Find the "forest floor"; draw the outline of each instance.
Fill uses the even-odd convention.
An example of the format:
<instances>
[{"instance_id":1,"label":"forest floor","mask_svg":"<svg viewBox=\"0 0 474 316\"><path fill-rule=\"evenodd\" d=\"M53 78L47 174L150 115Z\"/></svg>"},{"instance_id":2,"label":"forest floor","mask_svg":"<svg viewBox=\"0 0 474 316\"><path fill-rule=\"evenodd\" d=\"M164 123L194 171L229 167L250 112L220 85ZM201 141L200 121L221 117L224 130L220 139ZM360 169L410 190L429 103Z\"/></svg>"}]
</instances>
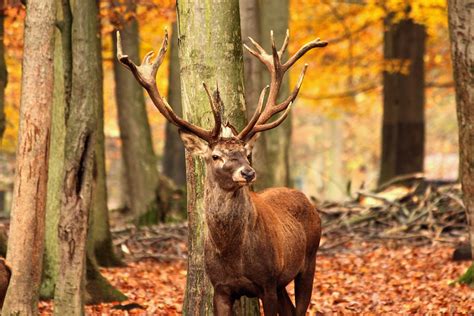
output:
<instances>
[{"instance_id":1,"label":"forest floor","mask_svg":"<svg viewBox=\"0 0 474 316\"><path fill-rule=\"evenodd\" d=\"M395 184L378 193L361 193L357 200L345 203L322 203L319 208L323 223L323 235L317 261L317 266L309 315L356 314L372 315L391 314L413 315L428 314L465 314L474 315L474 289L454 282L470 265L470 261L454 262L452 256L455 246L467 242L466 221L459 184L435 185L417 182L412 186L402 187ZM127 267L101 269L104 276L129 298L124 302L86 306L87 315L181 315L186 278L187 238L187 224L164 224L155 226L137 228L132 225L115 225L113 232L114 244L124 256ZM51 315L52 302L40 302L41 315ZM287 289L292 296L293 289L291 284Z\"/></svg>"},{"instance_id":2,"label":"forest floor","mask_svg":"<svg viewBox=\"0 0 474 316\"><path fill-rule=\"evenodd\" d=\"M453 262L451 259L453 247L449 245L438 244L427 246L415 246L357 240L341 244L336 252L322 253L318 256L316 273L309 315L328 314L336 313L343 314L404 314L446 313L453 314L468 314L474 312L474 289L460 284L450 284L469 267L469 262ZM186 260L175 259L169 262L153 259L141 259L140 261L128 263L128 267L101 269L105 277L128 296L129 300L125 302L87 306L87 315L177 315L181 314L186 278ZM42 315L49 315L51 310L51 302L40 302ZM117 310L120 306L138 307L127 311ZM293 294L292 286L288 286L289 292Z\"/></svg>"}]
</instances>

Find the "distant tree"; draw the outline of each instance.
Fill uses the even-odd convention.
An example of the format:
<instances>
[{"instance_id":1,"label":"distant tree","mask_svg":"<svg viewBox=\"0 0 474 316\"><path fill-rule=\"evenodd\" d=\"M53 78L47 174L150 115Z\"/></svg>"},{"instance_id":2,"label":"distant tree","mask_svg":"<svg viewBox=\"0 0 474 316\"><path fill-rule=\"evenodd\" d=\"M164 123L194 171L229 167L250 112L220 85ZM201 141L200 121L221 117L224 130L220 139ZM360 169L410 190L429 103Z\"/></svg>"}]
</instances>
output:
<instances>
[{"instance_id":1,"label":"distant tree","mask_svg":"<svg viewBox=\"0 0 474 316\"><path fill-rule=\"evenodd\" d=\"M423 25L415 23L410 17L396 22L392 14L385 20L384 45L384 58L385 62L383 76L383 117L381 163L380 173L378 183L382 184L394 177L404 174L423 172L425 132L424 106L425 98L424 56L425 52L426 29Z\"/></svg>"},{"instance_id":2,"label":"distant tree","mask_svg":"<svg viewBox=\"0 0 474 316\"><path fill-rule=\"evenodd\" d=\"M165 144L163 156L163 174L173 180L178 186L182 187L186 186L185 158L184 153L184 147L179 136L177 128L167 121L166 123L165 136ZM179 72L178 43L177 23L173 22L172 27L169 57L170 55L169 69L168 92L168 100L174 111L177 115L182 115L181 94L181 88Z\"/></svg>"},{"instance_id":3,"label":"distant tree","mask_svg":"<svg viewBox=\"0 0 474 316\"><path fill-rule=\"evenodd\" d=\"M268 131L265 135L261 135L263 138L261 142L265 144L266 156L266 161L264 161L266 167L261 184L256 189L261 189L273 186L291 186L290 161L290 146L292 130L292 120L291 115L276 129ZM278 46L282 44L289 26L289 0L283 0L277 1L271 0L259 0L260 30L260 34L265 40L261 41L262 45L267 51L271 51L271 44L268 39L271 31L273 31L275 40ZM284 97L288 95L290 90L289 81L289 74L283 79L279 95ZM269 76L266 72L263 77L264 86L270 82ZM288 53L286 52L283 58L286 59ZM277 101L282 101L281 98Z\"/></svg>"},{"instance_id":4,"label":"distant tree","mask_svg":"<svg viewBox=\"0 0 474 316\"><path fill-rule=\"evenodd\" d=\"M7 69L5 59L4 34L5 7L5 2L1 0L0 5L0 145L1 143L3 134L5 130L6 126L6 121L4 109L5 105L5 90L7 82Z\"/></svg>"},{"instance_id":5,"label":"distant tree","mask_svg":"<svg viewBox=\"0 0 474 316\"><path fill-rule=\"evenodd\" d=\"M44 226L46 203L46 193L48 174L48 162L51 116L51 111L53 100L53 53L54 43L55 9L54 0L30 0L27 5L25 25L22 82L20 106L20 120L19 137L16 158L16 174L9 235L7 259L12 268L12 276L2 312L3 315L38 315L38 300L44 245Z\"/></svg>"},{"instance_id":6,"label":"distant tree","mask_svg":"<svg viewBox=\"0 0 474 316\"><path fill-rule=\"evenodd\" d=\"M451 47L451 52L455 84L459 134L460 172L460 178L462 185L464 203L468 220L471 248L471 255L474 256L474 145L474 49L473 45L474 23L472 16L474 12L474 8L471 1L467 0L448 0L448 11ZM460 279L461 282L474 285L474 257L473 258L473 263L467 272Z\"/></svg>"},{"instance_id":7,"label":"distant tree","mask_svg":"<svg viewBox=\"0 0 474 316\"><path fill-rule=\"evenodd\" d=\"M126 69L114 58L115 91L118 114L118 120L122 145L122 155L124 160L129 206L135 219L142 224L154 223L164 218L163 210L159 208L158 199L159 176L157 166L157 160L153 148L150 128L145 106L145 101L142 89ZM139 28L136 16L136 0L125 0L124 5L126 14L117 16L115 23L117 29L121 31L123 49L135 61L139 61ZM115 32L113 32L114 50L116 46Z\"/></svg>"}]
</instances>

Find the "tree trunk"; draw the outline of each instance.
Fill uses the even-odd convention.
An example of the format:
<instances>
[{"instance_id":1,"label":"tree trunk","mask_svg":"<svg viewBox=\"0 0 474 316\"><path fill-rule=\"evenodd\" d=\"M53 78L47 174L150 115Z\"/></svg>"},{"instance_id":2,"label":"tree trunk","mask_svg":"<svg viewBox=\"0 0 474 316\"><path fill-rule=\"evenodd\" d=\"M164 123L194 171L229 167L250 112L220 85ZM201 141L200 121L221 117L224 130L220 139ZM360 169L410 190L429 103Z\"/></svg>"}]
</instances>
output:
<instances>
[{"instance_id":1,"label":"tree trunk","mask_svg":"<svg viewBox=\"0 0 474 316\"><path fill-rule=\"evenodd\" d=\"M260 94L263 87L265 86L262 75L264 68L259 60L249 53L244 51L243 57L244 63L245 100L246 102L247 118L250 119L255 112ZM253 47L248 37L252 37L257 43L262 43L260 29L260 22L261 16L258 0L240 0L240 7L241 27L243 43L250 47ZM254 147L252 157L252 165L255 169L257 174L257 180L253 187L258 191L273 186L273 173L268 164L269 154L267 148L267 140L266 133L261 133Z\"/></svg>"},{"instance_id":2,"label":"tree trunk","mask_svg":"<svg viewBox=\"0 0 474 316\"><path fill-rule=\"evenodd\" d=\"M178 23L179 49L184 117L192 123L209 128L213 121L207 97L201 82L205 82L214 89L218 84L225 107L224 115L236 128L243 128L245 121L242 50L238 1L222 1L212 0L207 2L199 1L184 0L178 2ZM183 312L187 315L212 315L212 289L209 281L204 271L204 255L203 246L206 229L204 219L203 197L204 193L204 165L202 159L194 158L186 154L189 233L189 254L187 282Z\"/></svg>"},{"instance_id":3,"label":"tree trunk","mask_svg":"<svg viewBox=\"0 0 474 316\"><path fill-rule=\"evenodd\" d=\"M185 187L186 181L184 147L179 136L177 128L172 124L166 120L165 143L163 161L163 174L174 181L179 187ZM179 71L178 43L177 25L175 21L172 26L170 49L169 56L170 56L169 69L168 100L175 113L180 116L182 115L181 95L180 88L181 90Z\"/></svg>"},{"instance_id":4,"label":"tree trunk","mask_svg":"<svg viewBox=\"0 0 474 316\"><path fill-rule=\"evenodd\" d=\"M94 152L96 138L97 120L97 111L102 97L101 84L101 64L97 57L98 45L96 38L98 31L97 14L98 14L95 0L70 0L72 16L72 85L70 105L66 112L66 128L64 174L62 204L59 220L60 264L55 294L55 315L83 315L86 257L86 242L88 226L89 212L91 206L93 182Z\"/></svg>"},{"instance_id":5,"label":"tree trunk","mask_svg":"<svg viewBox=\"0 0 474 316\"><path fill-rule=\"evenodd\" d=\"M474 48L473 44L474 36L474 2L471 0L448 0L448 11L450 35L451 39L451 51L455 84L458 122L459 131L460 167L460 179L462 184L463 196L469 227L471 249L471 253L473 257L473 263L471 267L461 279L462 282L474 285L474 106Z\"/></svg>"},{"instance_id":6,"label":"tree trunk","mask_svg":"<svg viewBox=\"0 0 474 316\"><path fill-rule=\"evenodd\" d=\"M386 30L384 34L384 47L385 69L383 73L383 90L384 98L382 140L381 167L379 179L379 186L395 176L423 171L425 130L424 107L424 60L426 31L424 26L415 23L409 18L393 24L389 16L386 23Z\"/></svg>"},{"instance_id":7,"label":"tree trunk","mask_svg":"<svg viewBox=\"0 0 474 316\"><path fill-rule=\"evenodd\" d=\"M99 85L100 97L98 101L96 140L95 156L94 177L93 199L91 212L90 230L88 238L89 256L93 257L91 262L107 267L123 265L116 256L114 252L109 222L109 210L107 204L108 199L106 181L105 158L104 112L103 95L103 80L99 80ZM99 64L100 78L103 79L102 66L102 46L100 32L95 36L97 51L97 60ZM100 295L95 296L100 299ZM100 19L97 24L100 25Z\"/></svg>"},{"instance_id":8,"label":"tree trunk","mask_svg":"<svg viewBox=\"0 0 474 316\"><path fill-rule=\"evenodd\" d=\"M46 192L48 176L48 162L51 116L51 111L53 100L53 58L55 15L54 0L30 0L27 5L26 14L24 40L24 53L23 57L19 136L16 159L16 179L14 187L14 200L12 209L7 259L12 268L12 276L2 312L3 315L37 315L37 305L41 276L42 260L44 244L44 226L46 203Z\"/></svg>"},{"instance_id":9,"label":"tree trunk","mask_svg":"<svg viewBox=\"0 0 474 316\"><path fill-rule=\"evenodd\" d=\"M266 149L266 157L265 168L266 172L263 173L262 183L258 185L258 188L264 188L276 186L292 186L290 170L290 145L292 130L292 119L290 114L278 128L267 131L264 136L262 141L265 145ZM268 52L271 52L270 30L273 30L275 41L279 47L283 42L288 28L289 18L289 0L273 1L275 0L260 0L260 10L262 45ZM279 94L280 96L278 101L280 102L289 95L289 73L283 79ZM264 71L264 83L269 84L270 78L268 73ZM286 60L288 53L285 53L282 59Z\"/></svg>"},{"instance_id":10,"label":"tree trunk","mask_svg":"<svg viewBox=\"0 0 474 316\"><path fill-rule=\"evenodd\" d=\"M7 82L7 74L8 76L5 58L4 41L4 29L5 9L4 7L6 2L2 1L0 3L0 145L2 140L2 139L6 126L6 119L4 110L5 100L5 90Z\"/></svg>"},{"instance_id":11,"label":"tree trunk","mask_svg":"<svg viewBox=\"0 0 474 316\"><path fill-rule=\"evenodd\" d=\"M49 171L47 191L46 216L46 230L44 262L42 281L40 292L40 297L51 299L54 297L54 292L58 273L59 261L59 242L58 235L59 213L61 206L61 200L64 175L64 152L66 128L65 115L66 110L69 106L71 90L72 59L71 42L71 28L72 18L69 5L67 1L59 0L55 0L57 10L56 15L57 25L61 25L55 31L54 68L54 93L52 114L50 152L49 163Z\"/></svg>"},{"instance_id":12,"label":"tree trunk","mask_svg":"<svg viewBox=\"0 0 474 316\"><path fill-rule=\"evenodd\" d=\"M117 59L113 57L114 70L116 87L115 92L118 111L118 117L122 146L122 153L124 160L129 197L129 205L136 220L141 224L155 223L163 217L157 203L158 174L156 157L153 150L151 134L146 111L143 91L132 75L121 65ZM123 49L134 61L139 62L139 33L137 21L135 17L136 9L135 1L126 0L127 11L130 16L126 21L117 26L121 31ZM116 43L115 32L113 32L114 56L116 56Z\"/></svg>"}]
</instances>

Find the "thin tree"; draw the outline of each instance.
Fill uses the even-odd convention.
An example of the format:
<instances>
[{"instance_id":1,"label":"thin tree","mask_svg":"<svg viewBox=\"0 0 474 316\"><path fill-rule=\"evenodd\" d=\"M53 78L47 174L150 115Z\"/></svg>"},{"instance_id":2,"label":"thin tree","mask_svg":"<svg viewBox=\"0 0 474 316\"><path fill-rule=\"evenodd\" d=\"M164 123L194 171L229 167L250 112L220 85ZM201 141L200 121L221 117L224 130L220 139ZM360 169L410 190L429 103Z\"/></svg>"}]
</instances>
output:
<instances>
[{"instance_id":1,"label":"thin tree","mask_svg":"<svg viewBox=\"0 0 474 316\"><path fill-rule=\"evenodd\" d=\"M22 74L22 82L20 108L20 121L19 136L16 159L16 176L12 209L7 259L12 267L12 276L2 312L3 315L36 315L40 283L44 244L44 226L46 203L46 192L48 176L48 162L51 116L51 111L53 100L53 59L55 14L54 0L30 0L27 5L26 12Z\"/></svg>"},{"instance_id":2,"label":"thin tree","mask_svg":"<svg viewBox=\"0 0 474 316\"><path fill-rule=\"evenodd\" d=\"M7 82L7 68L5 59L4 38L4 31L5 9L5 2L1 0L0 5L0 145L2 140L2 139L6 126L6 120L4 108L5 104L5 90ZM2 198L0 195L0 199Z\"/></svg>"},{"instance_id":3,"label":"thin tree","mask_svg":"<svg viewBox=\"0 0 474 316\"><path fill-rule=\"evenodd\" d=\"M423 172L425 132L424 105L425 100L424 85L425 81L424 72L424 61L426 30L424 26L416 23L410 18L405 18L400 21L394 22L393 14L389 14L385 21L384 44L384 54L385 68L383 74L383 115L381 161L380 173L378 181L380 185L399 175Z\"/></svg>"},{"instance_id":4,"label":"thin tree","mask_svg":"<svg viewBox=\"0 0 474 316\"><path fill-rule=\"evenodd\" d=\"M460 170L460 178L462 185L464 203L469 226L471 252L473 263L466 273L459 279L461 282L474 285L474 167L474 84L474 48L473 44L474 40L474 24L472 2L467 0L448 0L448 10L450 37L451 43L451 52L455 84L459 134Z\"/></svg>"},{"instance_id":5,"label":"thin tree","mask_svg":"<svg viewBox=\"0 0 474 316\"><path fill-rule=\"evenodd\" d=\"M166 121L165 136L165 143L163 157L163 174L171 179L180 187L184 187L186 183L185 161L184 154L184 147L179 136L177 129L170 122ZM179 71L180 71L178 53L178 41L177 26L176 22L173 22L172 27L170 46L170 53L168 89L168 100L174 111L178 115L182 116L181 93L181 89Z\"/></svg>"},{"instance_id":6,"label":"thin tree","mask_svg":"<svg viewBox=\"0 0 474 316\"><path fill-rule=\"evenodd\" d=\"M266 152L264 155L266 156L264 177L262 183L256 188L265 188L275 186L291 186L290 161L290 146L292 130L292 119L291 115L283 122L279 128L268 131L261 142L264 143ZM263 38L268 38L272 31L277 45L281 45L286 35L289 25L289 0L282 0L278 1L270 0L261 0L259 9L260 21L260 33ZM283 78L279 95L281 96L278 101L284 101L280 98L287 96L290 90L288 75ZM270 41L266 40L260 42L266 50L270 51L271 45ZM270 82L268 74L264 73L263 79L265 83ZM287 58L287 51L282 59Z\"/></svg>"},{"instance_id":7,"label":"thin tree","mask_svg":"<svg viewBox=\"0 0 474 316\"><path fill-rule=\"evenodd\" d=\"M126 186L128 190L128 202L134 218L141 224L147 224L156 222L163 217L159 208L157 195L159 183L159 176L157 166L157 160L152 145L151 133L145 106L145 101L142 89L114 57L115 92L118 114L118 119L122 144L122 154L124 161L126 177ZM117 28L121 31L123 47L133 60L139 60L139 28L136 16L136 0L126 0L124 4L126 15L118 15L118 19L115 23ZM116 46L115 31L113 33L114 50Z\"/></svg>"}]
</instances>

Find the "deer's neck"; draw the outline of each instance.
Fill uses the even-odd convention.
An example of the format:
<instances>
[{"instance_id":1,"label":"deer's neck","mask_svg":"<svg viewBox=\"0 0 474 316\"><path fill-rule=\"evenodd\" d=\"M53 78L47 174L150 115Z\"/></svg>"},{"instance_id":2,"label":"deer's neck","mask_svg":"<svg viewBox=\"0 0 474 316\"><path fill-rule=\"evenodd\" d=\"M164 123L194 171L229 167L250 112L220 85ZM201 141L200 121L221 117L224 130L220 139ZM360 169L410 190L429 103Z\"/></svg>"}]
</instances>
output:
<instances>
[{"instance_id":1,"label":"deer's neck","mask_svg":"<svg viewBox=\"0 0 474 316\"><path fill-rule=\"evenodd\" d=\"M255 215L254 207L251 200L248 187L243 187L233 192L226 191L220 188L214 180L208 177L207 179L205 196L206 204L206 219L208 227L210 241L214 244L218 251L222 253L230 251L239 251L243 241L248 224Z\"/></svg>"}]
</instances>

